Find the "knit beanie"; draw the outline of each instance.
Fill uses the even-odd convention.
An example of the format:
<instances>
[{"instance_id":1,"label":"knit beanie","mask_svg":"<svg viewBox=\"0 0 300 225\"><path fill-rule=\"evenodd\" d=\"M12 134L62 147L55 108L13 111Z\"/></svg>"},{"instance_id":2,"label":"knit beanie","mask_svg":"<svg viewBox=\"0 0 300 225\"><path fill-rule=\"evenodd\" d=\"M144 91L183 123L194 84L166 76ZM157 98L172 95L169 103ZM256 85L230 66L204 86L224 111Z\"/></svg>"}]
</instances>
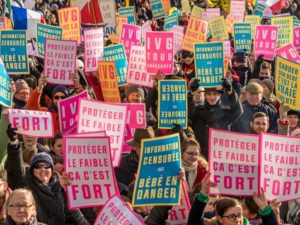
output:
<instances>
[{"instance_id":1,"label":"knit beanie","mask_svg":"<svg viewBox=\"0 0 300 225\"><path fill-rule=\"evenodd\" d=\"M19 79L14 83L16 88L16 92L18 92L22 89L28 89L29 91L29 87L28 84L24 81L26 80L20 79Z\"/></svg>"},{"instance_id":2,"label":"knit beanie","mask_svg":"<svg viewBox=\"0 0 300 225\"><path fill-rule=\"evenodd\" d=\"M53 89L52 94L52 99L56 93L59 92L63 93L67 98L69 95L69 93L67 87L63 86L57 86Z\"/></svg>"},{"instance_id":3,"label":"knit beanie","mask_svg":"<svg viewBox=\"0 0 300 225\"><path fill-rule=\"evenodd\" d=\"M274 84L273 80L267 78L267 79L262 80L262 84L265 85L269 90L271 94L274 90Z\"/></svg>"},{"instance_id":4,"label":"knit beanie","mask_svg":"<svg viewBox=\"0 0 300 225\"><path fill-rule=\"evenodd\" d=\"M40 152L42 153L38 153L35 155L33 157L30 164L30 172L32 172L35 165L39 163L46 163L50 165L51 165L52 172L53 170L54 164L52 159L50 155L44 152Z\"/></svg>"},{"instance_id":5,"label":"knit beanie","mask_svg":"<svg viewBox=\"0 0 300 225\"><path fill-rule=\"evenodd\" d=\"M138 92L141 96L143 100L144 98L144 90L140 87L136 85L128 85L125 89L125 93L127 98L131 93L136 92Z\"/></svg>"}]
</instances>

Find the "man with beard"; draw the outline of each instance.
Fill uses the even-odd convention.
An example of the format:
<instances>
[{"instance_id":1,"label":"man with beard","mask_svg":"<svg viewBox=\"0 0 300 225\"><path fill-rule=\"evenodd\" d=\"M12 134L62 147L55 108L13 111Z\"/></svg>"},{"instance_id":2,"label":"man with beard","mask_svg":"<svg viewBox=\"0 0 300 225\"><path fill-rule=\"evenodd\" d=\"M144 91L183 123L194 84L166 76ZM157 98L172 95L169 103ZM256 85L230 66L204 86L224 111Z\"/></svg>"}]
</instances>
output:
<instances>
[{"instance_id":1,"label":"man with beard","mask_svg":"<svg viewBox=\"0 0 300 225\"><path fill-rule=\"evenodd\" d=\"M254 114L251 119L250 125L252 132L253 133L258 134L263 133L267 133L269 126L269 117L263 112L258 112Z\"/></svg>"}]
</instances>

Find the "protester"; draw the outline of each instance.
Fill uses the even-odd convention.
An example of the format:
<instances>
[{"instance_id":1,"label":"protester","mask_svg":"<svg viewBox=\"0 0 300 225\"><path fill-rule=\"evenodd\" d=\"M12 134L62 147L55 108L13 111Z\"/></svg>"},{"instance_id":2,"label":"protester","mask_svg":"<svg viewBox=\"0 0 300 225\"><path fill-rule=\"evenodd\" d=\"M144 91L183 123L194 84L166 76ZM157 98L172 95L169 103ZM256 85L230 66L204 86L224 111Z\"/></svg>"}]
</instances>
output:
<instances>
[{"instance_id":1,"label":"protester","mask_svg":"<svg viewBox=\"0 0 300 225\"><path fill-rule=\"evenodd\" d=\"M253 133L258 134L262 133L266 133L268 131L269 125L269 118L265 113L261 112L257 112L252 116L251 120L250 125L252 132Z\"/></svg>"},{"instance_id":2,"label":"protester","mask_svg":"<svg viewBox=\"0 0 300 225\"><path fill-rule=\"evenodd\" d=\"M28 85L24 80L20 79L19 79L14 83L15 89L13 100L13 107L17 109L25 109L26 107L26 105L30 95L30 90Z\"/></svg>"},{"instance_id":3,"label":"protester","mask_svg":"<svg viewBox=\"0 0 300 225\"><path fill-rule=\"evenodd\" d=\"M11 192L11 190L8 186L7 179L7 174L4 168L2 166L0 169L0 225L4 225L5 223L5 217L6 211L5 206L7 202L7 200Z\"/></svg>"}]
</instances>

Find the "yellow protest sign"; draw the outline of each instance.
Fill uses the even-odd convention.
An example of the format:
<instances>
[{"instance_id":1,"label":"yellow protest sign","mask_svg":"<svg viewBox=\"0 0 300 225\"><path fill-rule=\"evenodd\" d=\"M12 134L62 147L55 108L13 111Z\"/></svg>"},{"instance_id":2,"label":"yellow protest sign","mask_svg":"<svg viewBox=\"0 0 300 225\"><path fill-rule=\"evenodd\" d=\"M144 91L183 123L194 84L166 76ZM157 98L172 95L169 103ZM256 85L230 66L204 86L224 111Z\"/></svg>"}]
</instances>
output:
<instances>
[{"instance_id":1,"label":"yellow protest sign","mask_svg":"<svg viewBox=\"0 0 300 225\"><path fill-rule=\"evenodd\" d=\"M207 27L207 22L198 18L194 17L190 17L188 24L188 25L185 36L183 42L182 46L181 48L185 50L193 52L194 50L194 44L198 42L204 42L206 41Z\"/></svg>"},{"instance_id":2,"label":"yellow protest sign","mask_svg":"<svg viewBox=\"0 0 300 225\"><path fill-rule=\"evenodd\" d=\"M110 61L99 61L98 64L99 79L103 96L105 102L117 102L117 103L121 102L120 94L119 92L117 78L115 63L116 62Z\"/></svg>"},{"instance_id":3,"label":"yellow protest sign","mask_svg":"<svg viewBox=\"0 0 300 225\"><path fill-rule=\"evenodd\" d=\"M188 14L192 13L191 12L191 8L190 5L189 0L183 0L181 1L182 5L182 12L184 12Z\"/></svg>"},{"instance_id":4,"label":"yellow protest sign","mask_svg":"<svg viewBox=\"0 0 300 225\"><path fill-rule=\"evenodd\" d=\"M271 21L271 25L273 25L278 26L279 30L278 36L277 47L280 47L286 45L290 43L293 43L293 17L291 16L289 17L280 17L272 18Z\"/></svg>"},{"instance_id":5,"label":"yellow protest sign","mask_svg":"<svg viewBox=\"0 0 300 225\"><path fill-rule=\"evenodd\" d=\"M256 27L257 25L261 25L260 24L261 19L260 16L256 15L246 15L244 21L246 22L244 23L249 23L251 26L251 35L252 39L254 38Z\"/></svg>"},{"instance_id":6,"label":"yellow protest sign","mask_svg":"<svg viewBox=\"0 0 300 225\"><path fill-rule=\"evenodd\" d=\"M300 76L299 78L300 70L300 64L293 62L283 58L284 57L277 56L276 58L275 73L275 82L276 94L277 98L279 101L284 103L292 109L295 110L300 110Z\"/></svg>"},{"instance_id":7,"label":"yellow protest sign","mask_svg":"<svg viewBox=\"0 0 300 225\"><path fill-rule=\"evenodd\" d=\"M234 33L234 27L233 27L235 22L237 22L233 19L235 18L230 14L228 14L228 16L226 18L225 22L227 29L228 32L232 34Z\"/></svg>"},{"instance_id":8,"label":"yellow protest sign","mask_svg":"<svg viewBox=\"0 0 300 225\"><path fill-rule=\"evenodd\" d=\"M169 11L171 7L171 3L170 0L162 0L163 9L166 15L167 14L168 14Z\"/></svg>"},{"instance_id":9,"label":"yellow protest sign","mask_svg":"<svg viewBox=\"0 0 300 225\"><path fill-rule=\"evenodd\" d=\"M228 33L224 18L223 16L219 16L221 17L216 17L208 21L209 26L213 40L219 40L221 41L230 39L229 38Z\"/></svg>"},{"instance_id":10,"label":"yellow protest sign","mask_svg":"<svg viewBox=\"0 0 300 225\"><path fill-rule=\"evenodd\" d=\"M122 30L122 26L123 24L127 24L128 22L128 18L124 16L119 16L116 18L117 30L117 34L118 34L120 35Z\"/></svg>"},{"instance_id":11,"label":"yellow protest sign","mask_svg":"<svg viewBox=\"0 0 300 225\"><path fill-rule=\"evenodd\" d=\"M202 13L205 12L205 9L202 8L197 6L193 6L192 13L191 11L191 16L194 17L201 18Z\"/></svg>"},{"instance_id":12,"label":"yellow protest sign","mask_svg":"<svg viewBox=\"0 0 300 225\"><path fill-rule=\"evenodd\" d=\"M81 43L80 28L80 12L78 7L72 7L70 8L65 8L58 10L58 12L60 27L62 27L63 37L64 40L76 40L78 45L79 44Z\"/></svg>"}]
</instances>

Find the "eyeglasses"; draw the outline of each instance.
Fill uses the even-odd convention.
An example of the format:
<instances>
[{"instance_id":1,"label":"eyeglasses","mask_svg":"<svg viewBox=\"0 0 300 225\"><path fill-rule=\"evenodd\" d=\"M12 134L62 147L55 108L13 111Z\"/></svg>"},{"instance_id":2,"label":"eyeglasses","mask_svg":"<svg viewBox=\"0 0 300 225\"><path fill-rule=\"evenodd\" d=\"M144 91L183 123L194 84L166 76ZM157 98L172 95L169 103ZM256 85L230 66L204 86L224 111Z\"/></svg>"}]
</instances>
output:
<instances>
[{"instance_id":1,"label":"eyeglasses","mask_svg":"<svg viewBox=\"0 0 300 225\"><path fill-rule=\"evenodd\" d=\"M27 210L28 209L33 206L31 205L33 204L14 204L7 206L11 208L14 210L20 210L22 208Z\"/></svg>"},{"instance_id":2,"label":"eyeglasses","mask_svg":"<svg viewBox=\"0 0 300 225\"><path fill-rule=\"evenodd\" d=\"M17 92L16 94L28 96L31 94L28 92Z\"/></svg>"},{"instance_id":3,"label":"eyeglasses","mask_svg":"<svg viewBox=\"0 0 300 225\"><path fill-rule=\"evenodd\" d=\"M184 151L184 153L188 154L190 157L196 157L201 155L199 153L195 153L189 152Z\"/></svg>"},{"instance_id":4,"label":"eyeglasses","mask_svg":"<svg viewBox=\"0 0 300 225\"><path fill-rule=\"evenodd\" d=\"M39 163L33 166L35 167L33 168L38 169L42 169L43 168L47 169L51 168L51 165L47 163Z\"/></svg>"},{"instance_id":5,"label":"eyeglasses","mask_svg":"<svg viewBox=\"0 0 300 225\"><path fill-rule=\"evenodd\" d=\"M59 96L55 95L53 98L57 100L60 99L65 99L67 97L63 96Z\"/></svg>"},{"instance_id":6,"label":"eyeglasses","mask_svg":"<svg viewBox=\"0 0 300 225\"><path fill-rule=\"evenodd\" d=\"M233 222L235 222L237 218L240 219L244 216L241 214L237 215L233 214L231 214L227 216L221 216L224 217L229 218L227 219Z\"/></svg>"}]
</instances>

